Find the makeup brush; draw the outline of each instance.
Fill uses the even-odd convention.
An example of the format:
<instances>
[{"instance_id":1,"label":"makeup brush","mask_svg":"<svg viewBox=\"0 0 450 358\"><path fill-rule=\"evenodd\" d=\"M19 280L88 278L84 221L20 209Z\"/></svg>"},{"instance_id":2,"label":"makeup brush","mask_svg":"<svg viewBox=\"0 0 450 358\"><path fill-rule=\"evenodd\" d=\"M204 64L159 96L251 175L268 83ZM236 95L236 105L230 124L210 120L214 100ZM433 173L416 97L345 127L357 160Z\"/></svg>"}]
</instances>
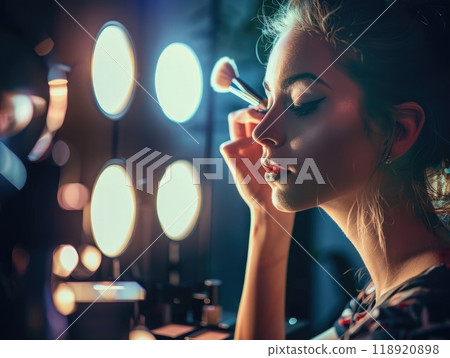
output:
<instances>
[{"instance_id":1,"label":"makeup brush","mask_svg":"<svg viewBox=\"0 0 450 358\"><path fill-rule=\"evenodd\" d=\"M239 77L238 69L234 60L228 57L222 57L217 62L212 70L210 82L212 87L216 92L223 93L230 92L234 94L254 106L260 106L264 99L253 89L242 80Z\"/></svg>"}]
</instances>

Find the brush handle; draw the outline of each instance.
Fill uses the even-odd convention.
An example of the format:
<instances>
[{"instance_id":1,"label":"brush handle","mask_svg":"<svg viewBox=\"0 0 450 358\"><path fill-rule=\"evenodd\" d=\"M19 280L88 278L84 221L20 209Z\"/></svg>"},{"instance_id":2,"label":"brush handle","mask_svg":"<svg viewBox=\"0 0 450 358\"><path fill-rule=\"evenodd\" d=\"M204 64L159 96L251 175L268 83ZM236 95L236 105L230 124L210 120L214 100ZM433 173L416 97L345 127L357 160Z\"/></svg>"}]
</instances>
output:
<instances>
[{"instance_id":1,"label":"brush handle","mask_svg":"<svg viewBox=\"0 0 450 358\"><path fill-rule=\"evenodd\" d=\"M256 101L258 102L258 104L262 102L263 98L251 87L241 79L236 77L232 81L232 83L236 85L241 91L246 93L247 95L251 97Z\"/></svg>"},{"instance_id":2,"label":"brush handle","mask_svg":"<svg viewBox=\"0 0 450 358\"><path fill-rule=\"evenodd\" d=\"M253 106L257 106L259 105L261 101L258 100L244 92L234 87L230 86L229 88L229 92L230 92L247 102L251 105Z\"/></svg>"}]
</instances>

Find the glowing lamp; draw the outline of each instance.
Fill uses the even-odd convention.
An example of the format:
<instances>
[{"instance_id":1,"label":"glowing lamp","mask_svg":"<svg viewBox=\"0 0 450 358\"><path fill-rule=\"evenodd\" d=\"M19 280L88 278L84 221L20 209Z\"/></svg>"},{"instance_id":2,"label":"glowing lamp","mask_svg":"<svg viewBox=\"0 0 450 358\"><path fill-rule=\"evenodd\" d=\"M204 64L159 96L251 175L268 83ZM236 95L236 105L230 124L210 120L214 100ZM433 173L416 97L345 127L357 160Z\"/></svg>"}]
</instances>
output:
<instances>
[{"instance_id":1,"label":"glowing lamp","mask_svg":"<svg viewBox=\"0 0 450 358\"><path fill-rule=\"evenodd\" d=\"M87 203L89 199L89 191L85 185L78 183L68 183L59 187L57 196L58 202L61 208L65 210L82 210Z\"/></svg>"},{"instance_id":2,"label":"glowing lamp","mask_svg":"<svg viewBox=\"0 0 450 358\"><path fill-rule=\"evenodd\" d=\"M129 336L129 340L156 340L156 338L155 337L145 325L145 317L140 315L138 324L130 331Z\"/></svg>"},{"instance_id":3,"label":"glowing lamp","mask_svg":"<svg viewBox=\"0 0 450 358\"><path fill-rule=\"evenodd\" d=\"M156 340L155 336L153 335L147 327L143 326L137 326L131 330L129 334L129 340Z\"/></svg>"},{"instance_id":4,"label":"glowing lamp","mask_svg":"<svg viewBox=\"0 0 450 358\"><path fill-rule=\"evenodd\" d=\"M70 275L77 265L79 260L78 254L74 247L70 245L61 245L55 249L53 253L53 257L52 272L56 275L62 277L67 277Z\"/></svg>"},{"instance_id":5,"label":"glowing lamp","mask_svg":"<svg viewBox=\"0 0 450 358\"><path fill-rule=\"evenodd\" d=\"M98 249L91 245L85 245L80 251L80 259L83 266L87 268L90 272L95 272L101 264L102 258L100 251Z\"/></svg>"},{"instance_id":6,"label":"glowing lamp","mask_svg":"<svg viewBox=\"0 0 450 358\"><path fill-rule=\"evenodd\" d=\"M134 91L135 71L135 59L134 50L128 33L124 26L118 22L110 21L105 24L98 33L92 59L92 82L95 96L98 106L105 115L112 119L117 120L126 112L132 97Z\"/></svg>"},{"instance_id":7,"label":"glowing lamp","mask_svg":"<svg viewBox=\"0 0 450 358\"><path fill-rule=\"evenodd\" d=\"M157 212L160 223L167 237L173 240L182 240L187 237L194 227L197 221L199 215L201 202L201 194L200 185L194 183L199 181L197 172L189 162L180 160L173 163L168 167L159 185L157 196Z\"/></svg>"},{"instance_id":8,"label":"glowing lamp","mask_svg":"<svg viewBox=\"0 0 450 358\"><path fill-rule=\"evenodd\" d=\"M155 77L155 84L157 97L164 113L170 119L179 123L187 121L194 115L197 110L201 100L203 91L203 77L199 61L193 50L188 46L182 43L173 43L165 48L158 59Z\"/></svg>"},{"instance_id":9,"label":"glowing lamp","mask_svg":"<svg viewBox=\"0 0 450 358\"><path fill-rule=\"evenodd\" d=\"M59 312L63 315L68 315L74 312L76 307L75 299L75 295L73 291L70 286L64 283L60 283L54 291L52 296L54 305L58 312Z\"/></svg>"},{"instance_id":10,"label":"glowing lamp","mask_svg":"<svg viewBox=\"0 0 450 358\"><path fill-rule=\"evenodd\" d=\"M116 257L122 254L126 248L130 240L134 230L136 213L136 200L133 186L127 186L130 180L123 164L118 161L113 161L102 170L95 183L92 194L90 207L92 232L96 243L104 255L111 257Z\"/></svg>"}]
</instances>

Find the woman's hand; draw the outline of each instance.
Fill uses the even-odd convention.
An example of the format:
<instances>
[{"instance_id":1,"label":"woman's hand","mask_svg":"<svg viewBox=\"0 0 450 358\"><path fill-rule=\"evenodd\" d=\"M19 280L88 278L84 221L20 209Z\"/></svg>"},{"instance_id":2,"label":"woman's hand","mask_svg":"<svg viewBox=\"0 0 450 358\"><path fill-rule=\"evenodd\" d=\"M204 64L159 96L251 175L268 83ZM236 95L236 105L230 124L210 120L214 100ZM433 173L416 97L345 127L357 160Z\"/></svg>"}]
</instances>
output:
<instances>
[{"instance_id":1,"label":"woman's hand","mask_svg":"<svg viewBox=\"0 0 450 358\"><path fill-rule=\"evenodd\" d=\"M293 227L294 213L279 212L272 203L272 189L264 180L264 171L259 162L263 152L262 146L254 141L252 137L253 128L263 119L264 114L255 109L243 109L230 113L229 118L230 141L221 145L221 152L231 171L240 194L251 210L251 216L250 237L245 278L237 319L235 334L235 339L285 339L284 325L286 272L290 240L290 233ZM252 166L259 169L254 173L250 170Z\"/></svg>"},{"instance_id":2,"label":"woman's hand","mask_svg":"<svg viewBox=\"0 0 450 358\"><path fill-rule=\"evenodd\" d=\"M220 150L232 174L239 192L241 196L251 209L260 209L260 205L272 212L276 210L273 206L271 198L271 188L264 179L264 170L260 164L260 159L263 153L261 145L255 142L252 137L252 133L255 126L263 119L264 114L254 108L246 108L230 113L228 117L230 137L231 140L222 144ZM253 167L259 170L249 170Z\"/></svg>"}]
</instances>

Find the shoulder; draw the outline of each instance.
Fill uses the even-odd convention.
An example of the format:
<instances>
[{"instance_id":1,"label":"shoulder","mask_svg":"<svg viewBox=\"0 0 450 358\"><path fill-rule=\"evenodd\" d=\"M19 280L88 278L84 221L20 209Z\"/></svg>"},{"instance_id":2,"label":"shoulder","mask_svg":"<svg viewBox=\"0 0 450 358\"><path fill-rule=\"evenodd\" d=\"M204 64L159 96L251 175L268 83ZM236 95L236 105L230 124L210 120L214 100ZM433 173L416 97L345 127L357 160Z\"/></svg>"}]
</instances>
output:
<instances>
[{"instance_id":1,"label":"shoulder","mask_svg":"<svg viewBox=\"0 0 450 358\"><path fill-rule=\"evenodd\" d=\"M359 306L352 310L350 304L346 308L349 321L347 326L341 327L341 338L356 339L450 339L450 306L449 302L450 292L450 268L444 265L433 267L422 274L408 281L383 298L382 302L371 307L365 307L358 301L353 306Z\"/></svg>"}]
</instances>

